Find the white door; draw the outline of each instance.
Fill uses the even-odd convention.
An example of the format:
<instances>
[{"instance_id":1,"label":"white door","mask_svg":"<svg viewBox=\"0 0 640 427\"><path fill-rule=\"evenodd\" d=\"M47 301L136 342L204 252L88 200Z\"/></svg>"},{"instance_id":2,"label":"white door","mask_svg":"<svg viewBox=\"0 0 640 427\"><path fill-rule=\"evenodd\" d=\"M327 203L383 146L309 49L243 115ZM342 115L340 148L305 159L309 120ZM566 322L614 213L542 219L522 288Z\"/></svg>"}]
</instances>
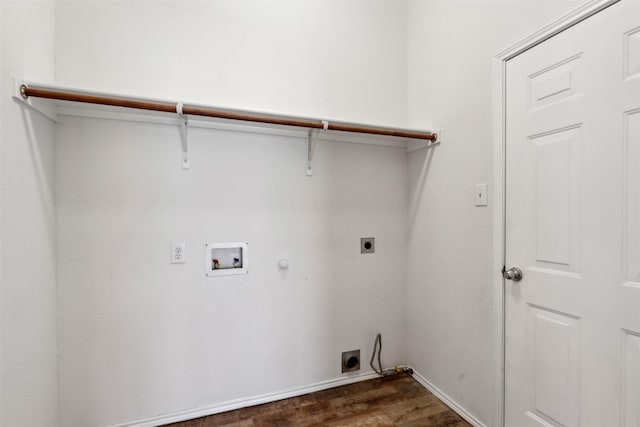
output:
<instances>
[{"instance_id":1,"label":"white door","mask_svg":"<svg viewBox=\"0 0 640 427\"><path fill-rule=\"evenodd\" d=\"M506 229L506 268L519 267L523 273L522 281L505 280L505 419L507 427L548 426L640 427L640 0L623 0L507 62Z\"/></svg>"}]
</instances>

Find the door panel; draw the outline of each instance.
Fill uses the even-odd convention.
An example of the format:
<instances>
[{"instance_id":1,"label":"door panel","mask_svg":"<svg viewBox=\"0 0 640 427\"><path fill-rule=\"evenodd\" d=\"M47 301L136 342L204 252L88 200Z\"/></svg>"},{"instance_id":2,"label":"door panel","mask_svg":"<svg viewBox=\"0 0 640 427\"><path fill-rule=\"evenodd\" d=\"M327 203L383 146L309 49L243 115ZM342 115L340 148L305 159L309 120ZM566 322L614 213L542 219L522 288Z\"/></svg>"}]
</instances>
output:
<instances>
[{"instance_id":1,"label":"door panel","mask_svg":"<svg viewBox=\"0 0 640 427\"><path fill-rule=\"evenodd\" d=\"M636 27L625 33L624 44L625 42L624 50L625 78L628 78L640 75L640 27Z\"/></svg>"},{"instance_id":2,"label":"door panel","mask_svg":"<svg viewBox=\"0 0 640 427\"><path fill-rule=\"evenodd\" d=\"M581 95L581 89L580 79L581 75L581 52L557 63L536 72L529 76L528 80L529 86L529 110L541 109L548 105L560 102Z\"/></svg>"},{"instance_id":3,"label":"door panel","mask_svg":"<svg viewBox=\"0 0 640 427\"><path fill-rule=\"evenodd\" d=\"M554 270L577 272L578 261L577 242L577 197L579 186L579 142L580 130L578 126L537 135L528 138L535 147L533 155L535 183L533 188L534 204L535 259L531 261L531 265Z\"/></svg>"},{"instance_id":4,"label":"door panel","mask_svg":"<svg viewBox=\"0 0 640 427\"><path fill-rule=\"evenodd\" d=\"M579 364L579 318L566 313L559 313L546 308L530 305L529 338L529 346L531 350L527 368L531 374L529 381L531 387L529 407L533 409L528 415L533 419L539 419L553 425L577 425L576 418L578 401L574 398L580 394L576 388L580 382L580 371L576 369Z\"/></svg>"},{"instance_id":5,"label":"door panel","mask_svg":"<svg viewBox=\"0 0 640 427\"><path fill-rule=\"evenodd\" d=\"M631 236L640 236L640 166L640 120L640 109L629 113L625 114L624 121L626 157L625 178L626 178L624 195L626 208L623 234L625 245L625 266L626 284L630 286L640 286L640 239L632 239Z\"/></svg>"},{"instance_id":6,"label":"door panel","mask_svg":"<svg viewBox=\"0 0 640 427\"><path fill-rule=\"evenodd\" d=\"M623 346L624 358L622 374L623 376L623 385L622 414L624 425L632 427L640 427L640 333L634 333L630 331L624 331L623 337Z\"/></svg>"},{"instance_id":7,"label":"door panel","mask_svg":"<svg viewBox=\"0 0 640 427\"><path fill-rule=\"evenodd\" d=\"M520 267L525 274L521 282L505 282L505 418L507 426L639 426L640 420L640 263L640 1L623 0L507 62L506 231L506 267Z\"/></svg>"}]
</instances>

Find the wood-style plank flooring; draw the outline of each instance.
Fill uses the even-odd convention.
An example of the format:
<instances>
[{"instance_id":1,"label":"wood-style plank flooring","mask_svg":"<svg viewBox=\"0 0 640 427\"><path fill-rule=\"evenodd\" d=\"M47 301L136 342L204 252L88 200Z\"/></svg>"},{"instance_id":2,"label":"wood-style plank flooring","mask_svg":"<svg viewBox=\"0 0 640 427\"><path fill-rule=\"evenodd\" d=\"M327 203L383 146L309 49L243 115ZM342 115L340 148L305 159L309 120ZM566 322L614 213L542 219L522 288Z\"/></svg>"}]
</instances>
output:
<instances>
[{"instance_id":1,"label":"wood-style plank flooring","mask_svg":"<svg viewBox=\"0 0 640 427\"><path fill-rule=\"evenodd\" d=\"M170 424L171 427L217 427L221 426L236 427L290 426L295 427L310 426L343 427L385 427L389 426L410 427L459 427L471 426L410 376L406 375L399 375L369 380L270 403L227 412L183 422Z\"/></svg>"}]
</instances>

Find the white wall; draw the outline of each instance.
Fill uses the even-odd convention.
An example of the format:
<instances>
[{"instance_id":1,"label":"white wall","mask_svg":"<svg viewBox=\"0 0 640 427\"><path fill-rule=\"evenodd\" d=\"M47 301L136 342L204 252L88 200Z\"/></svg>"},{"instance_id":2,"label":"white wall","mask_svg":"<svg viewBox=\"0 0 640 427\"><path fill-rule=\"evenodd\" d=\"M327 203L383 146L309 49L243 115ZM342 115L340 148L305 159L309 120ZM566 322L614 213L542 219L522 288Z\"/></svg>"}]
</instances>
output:
<instances>
[{"instance_id":1,"label":"white wall","mask_svg":"<svg viewBox=\"0 0 640 427\"><path fill-rule=\"evenodd\" d=\"M56 339L56 288L54 168L53 124L39 114L25 109L11 98L12 89L11 74L48 81L54 79L54 2L19 2L1 1L0 6L0 57L2 61L0 72L1 143L0 148L0 231L1 235L0 290L0 424L4 427L57 426Z\"/></svg>"},{"instance_id":2,"label":"white wall","mask_svg":"<svg viewBox=\"0 0 640 427\"><path fill-rule=\"evenodd\" d=\"M2 1L2 45L1 278L1 426L55 425L56 399L55 362L55 209L58 215L58 286L60 425L104 425L299 386L339 376L338 352L359 346L367 361L373 336L379 329L385 337L385 364L408 361L430 381L487 424L492 421L493 395L490 267L492 209L472 207L472 184L491 180L491 55L577 5L568 1L352 2L55 2L55 21L51 3ZM301 139L194 130L192 171L179 170L178 131L171 127L65 117L55 136L59 145L54 164L50 122L21 110L7 97L10 73L45 82L53 81L54 52L57 84L277 112L401 126L445 128L446 144L407 156L399 149L332 143L319 146L312 179L303 176L305 147ZM205 241L249 240L253 265L247 277L204 279L200 247ZM168 265L169 241L187 242L188 264ZM376 256L359 256L357 243L362 234L378 237ZM282 275L274 265L279 256L289 256L292 269ZM406 295L407 340L403 331ZM408 257L408 275L399 274Z\"/></svg>"},{"instance_id":3,"label":"white wall","mask_svg":"<svg viewBox=\"0 0 640 427\"><path fill-rule=\"evenodd\" d=\"M366 373L376 331L383 333L385 366L406 361L404 340L408 187L406 152L401 148L321 141L316 149L313 178L305 177L306 141L302 138L192 129L192 170L181 170L178 127L66 117L57 128L57 178L60 425L69 426L101 426L303 386L340 377L340 352L360 348ZM270 2L155 2L62 2L57 6L56 25L57 83L83 87L358 121L402 125L406 119L406 6L403 2ZM246 276L207 279L204 275L204 246L206 242L249 241L250 273ZM169 265L169 242L184 241L187 245L187 265ZM376 255L359 254L359 237L376 236ZM275 265L281 255L290 259L290 269L283 273Z\"/></svg>"},{"instance_id":4,"label":"white wall","mask_svg":"<svg viewBox=\"0 0 640 427\"><path fill-rule=\"evenodd\" d=\"M66 118L57 132L57 177L59 249L59 367L61 426L99 426L299 387L340 377L340 352L357 348L362 350L364 372L371 371L366 362L377 330L385 337L385 363L404 362L404 268L406 264L406 152L397 148L326 142L317 148L313 179L304 176L306 145L302 139L197 129L192 131L192 170L179 169L179 140L177 128L77 118ZM250 247L250 273L244 277L208 278L204 275L204 243L248 240ZM184 265L169 265L169 242L186 241L188 262ZM359 254L359 237L376 236L376 255ZM282 273L275 264L282 255L290 260L290 269Z\"/></svg>"},{"instance_id":5,"label":"white wall","mask_svg":"<svg viewBox=\"0 0 640 427\"><path fill-rule=\"evenodd\" d=\"M409 73L408 111L409 125L427 124L445 130L446 142L432 151L430 160L423 151L410 154L410 208L407 337L409 361L426 378L484 423L490 424L493 418L495 374L493 370L491 257L492 251L492 208L473 206L473 186L477 183L492 183L492 58L497 52L554 20L578 5L575 1L418 1L409 3L408 67ZM492 191L490 187L489 200L491 205Z\"/></svg>"},{"instance_id":6,"label":"white wall","mask_svg":"<svg viewBox=\"0 0 640 427\"><path fill-rule=\"evenodd\" d=\"M246 1L102 1L80 2L63 0L56 6L57 83L78 87L248 109L401 126L406 124L406 3L396 1Z\"/></svg>"}]
</instances>

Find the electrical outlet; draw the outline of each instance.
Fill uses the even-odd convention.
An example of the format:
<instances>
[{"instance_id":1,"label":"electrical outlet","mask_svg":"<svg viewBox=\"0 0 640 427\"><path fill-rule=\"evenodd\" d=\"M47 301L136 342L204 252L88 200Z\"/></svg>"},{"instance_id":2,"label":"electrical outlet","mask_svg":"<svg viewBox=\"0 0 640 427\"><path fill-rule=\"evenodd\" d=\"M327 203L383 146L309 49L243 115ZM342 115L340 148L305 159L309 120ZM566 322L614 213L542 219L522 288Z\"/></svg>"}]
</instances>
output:
<instances>
[{"instance_id":1,"label":"electrical outlet","mask_svg":"<svg viewBox=\"0 0 640 427\"><path fill-rule=\"evenodd\" d=\"M361 238L361 253L375 253L375 238L371 237L367 237L365 238Z\"/></svg>"},{"instance_id":2,"label":"electrical outlet","mask_svg":"<svg viewBox=\"0 0 640 427\"><path fill-rule=\"evenodd\" d=\"M186 263L186 243L173 243L172 241L171 248L171 263Z\"/></svg>"}]
</instances>

